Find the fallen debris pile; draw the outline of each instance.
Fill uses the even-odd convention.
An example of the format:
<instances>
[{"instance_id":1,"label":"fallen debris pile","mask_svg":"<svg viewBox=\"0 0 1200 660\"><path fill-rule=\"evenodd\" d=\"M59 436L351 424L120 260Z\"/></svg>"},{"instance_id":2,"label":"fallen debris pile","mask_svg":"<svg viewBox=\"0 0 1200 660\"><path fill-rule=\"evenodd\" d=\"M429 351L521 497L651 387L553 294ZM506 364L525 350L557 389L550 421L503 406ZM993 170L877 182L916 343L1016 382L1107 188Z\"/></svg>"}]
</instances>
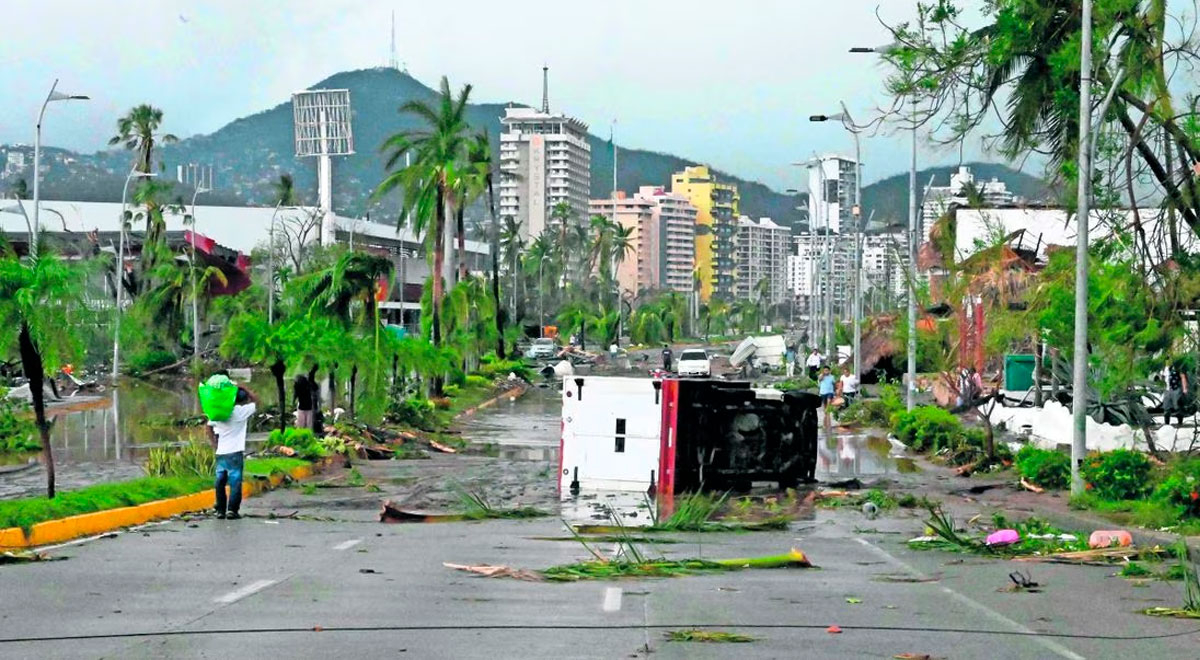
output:
<instances>
[{"instance_id":1,"label":"fallen debris pile","mask_svg":"<svg viewBox=\"0 0 1200 660\"><path fill-rule=\"evenodd\" d=\"M601 558L534 571L503 566L444 563L447 568L469 572L488 577L500 577L530 581L571 582L589 580L604 580L628 578L650 578L675 577L752 569L811 568L812 564L802 552L794 548L790 552L779 555L760 557L708 560L696 559L609 559Z\"/></svg>"}]
</instances>

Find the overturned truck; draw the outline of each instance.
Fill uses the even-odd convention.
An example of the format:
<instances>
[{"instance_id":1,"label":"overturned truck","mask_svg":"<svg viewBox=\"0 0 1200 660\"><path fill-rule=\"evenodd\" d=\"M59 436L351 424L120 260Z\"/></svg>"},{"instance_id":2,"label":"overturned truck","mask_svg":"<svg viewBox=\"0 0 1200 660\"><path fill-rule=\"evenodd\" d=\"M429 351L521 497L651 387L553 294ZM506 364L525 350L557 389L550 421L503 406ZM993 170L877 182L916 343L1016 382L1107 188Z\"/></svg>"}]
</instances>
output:
<instances>
[{"instance_id":1,"label":"overturned truck","mask_svg":"<svg viewBox=\"0 0 1200 660\"><path fill-rule=\"evenodd\" d=\"M750 383L678 379L659 380L607 377L576 377L564 379L559 484L561 493L589 490L644 491L660 495L707 490L748 490L754 481L774 481L783 489L814 480L817 451L817 396L809 393L754 389Z\"/></svg>"}]
</instances>

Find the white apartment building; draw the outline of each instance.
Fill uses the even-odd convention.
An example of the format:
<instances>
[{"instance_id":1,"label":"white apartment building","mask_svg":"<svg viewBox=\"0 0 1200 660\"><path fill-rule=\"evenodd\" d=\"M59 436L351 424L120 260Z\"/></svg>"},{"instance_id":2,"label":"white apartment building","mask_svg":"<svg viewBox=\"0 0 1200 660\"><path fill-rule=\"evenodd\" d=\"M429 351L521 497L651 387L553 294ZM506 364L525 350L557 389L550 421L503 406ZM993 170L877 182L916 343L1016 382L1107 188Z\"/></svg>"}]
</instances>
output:
<instances>
[{"instance_id":1,"label":"white apartment building","mask_svg":"<svg viewBox=\"0 0 1200 660\"><path fill-rule=\"evenodd\" d=\"M788 256L788 288L795 299L797 306L806 316L818 305L824 305L831 298L835 316L845 321L853 317L854 252L853 235L827 235L806 233L793 238L794 253ZM865 309L882 309L903 297L906 291L905 268L906 253L903 234L873 234L862 236L861 279Z\"/></svg>"},{"instance_id":2,"label":"white apartment building","mask_svg":"<svg viewBox=\"0 0 1200 660\"><path fill-rule=\"evenodd\" d=\"M738 220L734 243L735 253L735 297L742 300L756 300L755 291L759 283L765 279L769 282L767 293L769 302L776 304L787 300L787 287L788 277L787 258L790 230L775 223L769 218L762 218L756 222L745 215Z\"/></svg>"},{"instance_id":3,"label":"white apartment building","mask_svg":"<svg viewBox=\"0 0 1200 660\"><path fill-rule=\"evenodd\" d=\"M825 154L809 162L808 167L808 209L810 226L818 230L827 230L837 233L851 232L854 228L853 208L855 203L857 176L856 161L833 154Z\"/></svg>"},{"instance_id":4,"label":"white apartment building","mask_svg":"<svg viewBox=\"0 0 1200 660\"><path fill-rule=\"evenodd\" d=\"M631 228L635 252L625 257L616 269L619 289L637 296L652 290L670 290L690 294L694 289L696 208L682 195L665 192L662 187L643 186L630 198L624 192L618 191L615 199L590 200L589 214L613 218L622 226Z\"/></svg>"},{"instance_id":5,"label":"white apartment building","mask_svg":"<svg viewBox=\"0 0 1200 660\"><path fill-rule=\"evenodd\" d=\"M967 205L968 201L965 188L973 185L987 207L1000 207L1013 205L1017 198L1007 188L1006 184L993 177L989 182L977 182L969 167L960 166L957 173L951 175L949 186L931 186L925 193L919 218L918 234L923 242L928 242L930 238L930 231L935 223L949 208L951 204Z\"/></svg>"},{"instance_id":6,"label":"white apartment building","mask_svg":"<svg viewBox=\"0 0 1200 660\"><path fill-rule=\"evenodd\" d=\"M527 238L540 235L551 221L551 211L562 201L570 205L574 222L585 222L590 194L590 146L587 139L587 124L563 114L551 114L545 104L542 110L524 107L508 107L501 121L503 128L500 140L500 214L502 218L513 217L520 222L522 235Z\"/></svg>"}]
</instances>

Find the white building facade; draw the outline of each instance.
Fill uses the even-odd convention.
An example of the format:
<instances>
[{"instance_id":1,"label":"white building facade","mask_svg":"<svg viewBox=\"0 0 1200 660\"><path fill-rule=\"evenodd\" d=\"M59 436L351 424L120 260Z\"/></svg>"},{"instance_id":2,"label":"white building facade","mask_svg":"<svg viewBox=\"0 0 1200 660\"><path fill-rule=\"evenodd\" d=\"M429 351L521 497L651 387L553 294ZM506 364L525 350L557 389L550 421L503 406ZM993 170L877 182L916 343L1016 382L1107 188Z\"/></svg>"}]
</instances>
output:
<instances>
[{"instance_id":1,"label":"white building facade","mask_svg":"<svg viewBox=\"0 0 1200 660\"><path fill-rule=\"evenodd\" d=\"M832 154L825 154L808 163L808 209L810 226L816 230L826 230L838 233L845 233L853 231L855 222L853 214L857 182L857 168L855 160Z\"/></svg>"},{"instance_id":2,"label":"white building facade","mask_svg":"<svg viewBox=\"0 0 1200 660\"><path fill-rule=\"evenodd\" d=\"M735 298L742 300L755 300L757 287L761 281L767 280L767 298L773 305L786 301L788 277L787 255L790 230L775 223L769 218L762 218L757 222L745 216L741 216L738 221L735 239Z\"/></svg>"},{"instance_id":3,"label":"white building facade","mask_svg":"<svg viewBox=\"0 0 1200 660\"><path fill-rule=\"evenodd\" d=\"M939 218L944 215L952 204L963 206L968 205L969 201L967 191L972 188L978 193L986 207L1000 207L1013 205L1017 200L1014 194L1008 190L1006 184L993 177L989 182L977 182L973 174L967 166L960 166L957 173L951 175L949 186L930 186L925 193L919 218L918 234L923 242L930 241L930 231Z\"/></svg>"},{"instance_id":4,"label":"white building facade","mask_svg":"<svg viewBox=\"0 0 1200 660\"><path fill-rule=\"evenodd\" d=\"M590 146L587 139L587 125L574 118L526 107L508 107L501 121L503 128L500 140L499 214L503 218L513 217L520 222L522 236L528 238L540 235L551 222L551 213L555 206L564 202L570 205L574 222L583 222L587 216L590 193Z\"/></svg>"}]
</instances>

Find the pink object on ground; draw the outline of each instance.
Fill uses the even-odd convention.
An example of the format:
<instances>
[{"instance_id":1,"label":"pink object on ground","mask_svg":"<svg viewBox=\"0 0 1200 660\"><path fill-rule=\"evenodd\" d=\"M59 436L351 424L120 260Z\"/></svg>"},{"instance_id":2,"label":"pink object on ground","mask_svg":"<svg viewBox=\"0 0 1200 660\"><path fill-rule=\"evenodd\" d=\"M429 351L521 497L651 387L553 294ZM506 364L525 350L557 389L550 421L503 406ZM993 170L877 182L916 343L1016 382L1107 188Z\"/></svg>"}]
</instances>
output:
<instances>
[{"instance_id":1,"label":"pink object on ground","mask_svg":"<svg viewBox=\"0 0 1200 660\"><path fill-rule=\"evenodd\" d=\"M1090 535L1088 544L1090 548L1127 547L1132 545L1132 538L1129 532L1122 530L1097 530Z\"/></svg>"},{"instance_id":2,"label":"pink object on ground","mask_svg":"<svg viewBox=\"0 0 1200 660\"><path fill-rule=\"evenodd\" d=\"M994 532L988 535L985 540L985 544L989 546L1004 545L1009 545L1019 541L1020 537L1017 531L1012 529L1002 529Z\"/></svg>"}]
</instances>

